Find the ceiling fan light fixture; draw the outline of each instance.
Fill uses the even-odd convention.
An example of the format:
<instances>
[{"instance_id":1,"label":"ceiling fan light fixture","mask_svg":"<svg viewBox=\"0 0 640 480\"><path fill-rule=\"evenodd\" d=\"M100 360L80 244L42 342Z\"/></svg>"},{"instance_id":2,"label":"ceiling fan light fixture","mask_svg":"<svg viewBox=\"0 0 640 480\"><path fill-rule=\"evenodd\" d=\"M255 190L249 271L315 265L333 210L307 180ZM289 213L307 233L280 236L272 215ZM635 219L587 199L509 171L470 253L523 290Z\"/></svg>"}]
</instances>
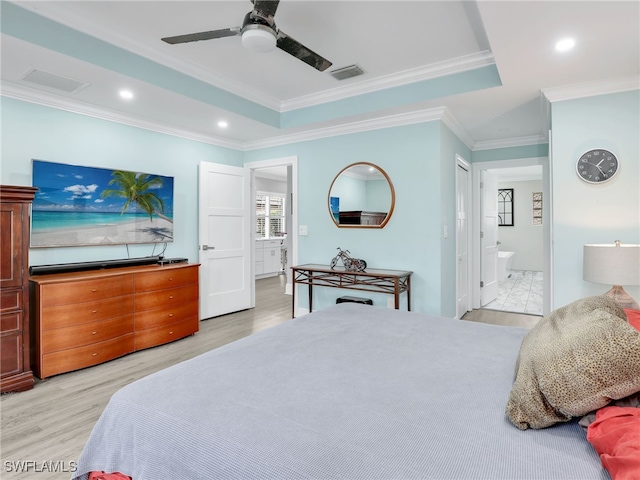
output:
<instances>
[{"instance_id":1,"label":"ceiling fan light fixture","mask_svg":"<svg viewBox=\"0 0 640 480\"><path fill-rule=\"evenodd\" d=\"M276 47L276 34L271 28L261 25L250 25L244 28L242 35L242 43L244 47L255 52L264 53L274 50Z\"/></svg>"}]
</instances>

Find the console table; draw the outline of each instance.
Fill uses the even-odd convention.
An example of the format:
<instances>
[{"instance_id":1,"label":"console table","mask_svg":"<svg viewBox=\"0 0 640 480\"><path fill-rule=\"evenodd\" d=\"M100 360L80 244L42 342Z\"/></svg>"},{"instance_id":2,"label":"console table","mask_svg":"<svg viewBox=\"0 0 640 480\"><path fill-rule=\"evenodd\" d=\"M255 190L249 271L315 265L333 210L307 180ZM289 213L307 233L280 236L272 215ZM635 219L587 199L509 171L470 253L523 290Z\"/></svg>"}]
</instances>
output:
<instances>
[{"instance_id":1,"label":"console table","mask_svg":"<svg viewBox=\"0 0 640 480\"><path fill-rule=\"evenodd\" d=\"M309 312L312 312L312 292L314 286L321 286L381 293L394 294L395 309L399 309L400 303L400 293L407 292L407 306L409 311L411 310L410 289L411 271L403 271L368 268L362 272L346 271L343 266L332 269L329 265L311 264L306 264L292 267L293 281L292 318L295 317L295 304L296 284L303 284L308 285L309 306Z\"/></svg>"}]
</instances>

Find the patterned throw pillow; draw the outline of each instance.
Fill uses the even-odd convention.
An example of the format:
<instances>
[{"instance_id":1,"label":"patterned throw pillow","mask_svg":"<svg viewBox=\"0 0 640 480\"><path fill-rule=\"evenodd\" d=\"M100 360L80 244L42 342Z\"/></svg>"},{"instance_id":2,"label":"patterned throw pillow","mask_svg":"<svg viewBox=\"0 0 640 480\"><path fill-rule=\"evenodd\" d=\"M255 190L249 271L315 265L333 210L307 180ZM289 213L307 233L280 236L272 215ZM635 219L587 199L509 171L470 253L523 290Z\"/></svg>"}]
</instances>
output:
<instances>
[{"instance_id":1,"label":"patterned throw pillow","mask_svg":"<svg viewBox=\"0 0 640 480\"><path fill-rule=\"evenodd\" d=\"M614 399L620 399L640 391L640 333L629 324L623 310L610 298L603 295L579 300L552 312L541 320L523 339L516 367L516 376L507 404L506 413L511 422L521 429L546 427L581 416L604 406Z\"/></svg>"}]
</instances>

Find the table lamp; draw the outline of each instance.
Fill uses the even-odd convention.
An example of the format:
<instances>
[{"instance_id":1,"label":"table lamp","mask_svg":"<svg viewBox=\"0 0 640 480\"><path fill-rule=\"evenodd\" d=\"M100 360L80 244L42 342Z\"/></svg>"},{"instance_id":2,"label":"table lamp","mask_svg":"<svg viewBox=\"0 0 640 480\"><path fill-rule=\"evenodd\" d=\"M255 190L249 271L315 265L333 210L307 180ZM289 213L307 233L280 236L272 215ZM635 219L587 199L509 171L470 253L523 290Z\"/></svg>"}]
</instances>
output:
<instances>
[{"instance_id":1,"label":"table lamp","mask_svg":"<svg viewBox=\"0 0 640 480\"><path fill-rule=\"evenodd\" d=\"M622 308L627 308L640 310L640 305L623 289L622 285L640 285L640 245L634 244L622 244L618 240L613 244L585 244L583 254L583 279L590 282L614 285L605 295L612 297Z\"/></svg>"}]
</instances>

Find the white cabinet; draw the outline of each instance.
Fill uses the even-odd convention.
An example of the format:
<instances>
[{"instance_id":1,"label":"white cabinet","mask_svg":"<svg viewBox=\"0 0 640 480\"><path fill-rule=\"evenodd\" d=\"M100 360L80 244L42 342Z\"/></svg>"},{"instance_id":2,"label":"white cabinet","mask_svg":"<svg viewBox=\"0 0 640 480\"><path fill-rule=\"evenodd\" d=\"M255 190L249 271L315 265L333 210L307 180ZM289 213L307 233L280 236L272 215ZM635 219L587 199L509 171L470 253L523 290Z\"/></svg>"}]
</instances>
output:
<instances>
[{"instance_id":1,"label":"white cabinet","mask_svg":"<svg viewBox=\"0 0 640 480\"><path fill-rule=\"evenodd\" d=\"M255 268L255 276L264 274L264 248L263 241L259 240L255 242L254 256Z\"/></svg>"},{"instance_id":2,"label":"white cabinet","mask_svg":"<svg viewBox=\"0 0 640 480\"><path fill-rule=\"evenodd\" d=\"M282 240L257 240L255 243L255 275L271 275L279 273L282 269L281 258L281 254Z\"/></svg>"}]
</instances>

